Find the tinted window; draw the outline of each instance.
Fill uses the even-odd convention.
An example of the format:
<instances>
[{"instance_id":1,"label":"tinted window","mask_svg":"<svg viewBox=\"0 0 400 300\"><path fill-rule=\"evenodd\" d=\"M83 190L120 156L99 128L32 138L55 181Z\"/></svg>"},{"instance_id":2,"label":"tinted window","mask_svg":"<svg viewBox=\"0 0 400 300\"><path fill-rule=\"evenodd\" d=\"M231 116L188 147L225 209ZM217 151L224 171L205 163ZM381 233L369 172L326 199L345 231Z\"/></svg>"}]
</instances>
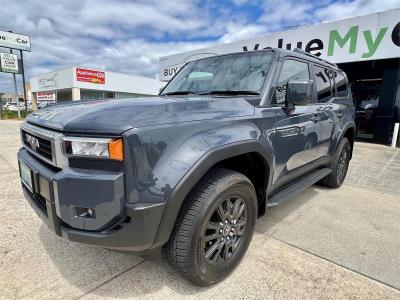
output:
<instances>
[{"instance_id":1,"label":"tinted window","mask_svg":"<svg viewBox=\"0 0 400 300\"><path fill-rule=\"evenodd\" d=\"M310 80L308 65L307 63L302 62L294 60L285 60L282 66L281 72L278 81L276 85L274 98L272 102L277 104L284 103L286 94L286 85L289 80Z\"/></svg>"},{"instance_id":2,"label":"tinted window","mask_svg":"<svg viewBox=\"0 0 400 300\"><path fill-rule=\"evenodd\" d=\"M318 97L318 102L328 102L332 97L332 86L331 82L332 82L333 73L330 69L317 66L314 66L316 80L316 84Z\"/></svg>"},{"instance_id":3,"label":"tinted window","mask_svg":"<svg viewBox=\"0 0 400 300\"><path fill-rule=\"evenodd\" d=\"M337 72L335 80L337 95L339 97L344 97L348 96L346 81L345 77L342 74L338 73Z\"/></svg>"}]
</instances>

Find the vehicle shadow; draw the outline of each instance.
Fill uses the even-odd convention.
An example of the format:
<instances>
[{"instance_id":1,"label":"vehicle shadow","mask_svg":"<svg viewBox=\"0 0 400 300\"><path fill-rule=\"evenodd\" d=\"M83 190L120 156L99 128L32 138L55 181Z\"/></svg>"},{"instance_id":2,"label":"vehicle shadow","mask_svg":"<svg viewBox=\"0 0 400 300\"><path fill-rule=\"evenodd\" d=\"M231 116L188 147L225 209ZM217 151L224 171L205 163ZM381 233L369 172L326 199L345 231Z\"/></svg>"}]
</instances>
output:
<instances>
[{"instance_id":1,"label":"vehicle shadow","mask_svg":"<svg viewBox=\"0 0 400 300\"><path fill-rule=\"evenodd\" d=\"M311 209L311 205L312 205L310 200L317 196L319 193L323 193L328 189L318 185L313 185L298 195L287 201L277 206L267 208L265 215L258 219L256 225L256 230L263 234L269 235L273 235L275 231L274 227L279 224L283 220L293 216L296 211L306 205L306 209Z\"/></svg>"},{"instance_id":2,"label":"vehicle shadow","mask_svg":"<svg viewBox=\"0 0 400 300\"><path fill-rule=\"evenodd\" d=\"M39 229L39 237L46 252L62 276L67 282L81 290L83 294L89 293L92 295L123 298L130 297L138 297L148 295L155 295L162 289L171 290L169 293L177 295L191 295L200 293L208 288L203 288L197 287L183 279L172 269L166 260L159 251L151 255L144 256L140 256L130 253L126 253L97 248L86 245L70 242L51 233L46 226L42 224Z\"/></svg>"}]
</instances>

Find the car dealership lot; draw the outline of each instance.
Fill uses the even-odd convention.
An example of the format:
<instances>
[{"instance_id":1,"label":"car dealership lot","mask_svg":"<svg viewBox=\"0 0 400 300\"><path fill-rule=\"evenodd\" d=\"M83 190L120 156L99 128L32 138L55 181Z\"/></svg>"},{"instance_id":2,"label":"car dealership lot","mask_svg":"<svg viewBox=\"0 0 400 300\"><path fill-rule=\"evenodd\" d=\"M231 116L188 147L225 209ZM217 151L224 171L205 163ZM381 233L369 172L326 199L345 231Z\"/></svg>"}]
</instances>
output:
<instances>
[{"instance_id":1,"label":"car dealership lot","mask_svg":"<svg viewBox=\"0 0 400 300\"><path fill-rule=\"evenodd\" d=\"M79 298L125 298L130 297L169 298L181 296L193 297L272 298L400 298L400 181L400 150L376 145L357 143L347 179L343 188L332 190L314 186L284 205L271 209L257 224L257 230L249 250L239 268L225 281L210 288L198 288L186 282L170 268L166 262L156 255L144 258L131 254L115 252L72 243L57 237L46 228L22 196L19 180L16 152L20 145L18 130L19 122L0 120L0 298L70 299Z\"/></svg>"}]
</instances>

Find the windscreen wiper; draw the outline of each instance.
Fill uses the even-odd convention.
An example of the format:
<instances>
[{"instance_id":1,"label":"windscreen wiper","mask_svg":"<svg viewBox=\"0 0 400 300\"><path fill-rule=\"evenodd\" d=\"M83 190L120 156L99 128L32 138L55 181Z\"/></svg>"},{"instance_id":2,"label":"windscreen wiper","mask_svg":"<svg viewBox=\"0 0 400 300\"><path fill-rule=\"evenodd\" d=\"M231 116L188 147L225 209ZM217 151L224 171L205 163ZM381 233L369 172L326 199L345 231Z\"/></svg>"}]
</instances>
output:
<instances>
[{"instance_id":1,"label":"windscreen wiper","mask_svg":"<svg viewBox=\"0 0 400 300\"><path fill-rule=\"evenodd\" d=\"M196 94L195 92L187 90L182 90L178 91L180 90L177 91L169 92L161 94L161 96L172 95L181 95Z\"/></svg>"},{"instance_id":2,"label":"windscreen wiper","mask_svg":"<svg viewBox=\"0 0 400 300\"><path fill-rule=\"evenodd\" d=\"M246 90L211 90L209 91L208 91L197 93L199 95L213 95L211 94L218 95L260 95L260 93L256 91Z\"/></svg>"}]
</instances>

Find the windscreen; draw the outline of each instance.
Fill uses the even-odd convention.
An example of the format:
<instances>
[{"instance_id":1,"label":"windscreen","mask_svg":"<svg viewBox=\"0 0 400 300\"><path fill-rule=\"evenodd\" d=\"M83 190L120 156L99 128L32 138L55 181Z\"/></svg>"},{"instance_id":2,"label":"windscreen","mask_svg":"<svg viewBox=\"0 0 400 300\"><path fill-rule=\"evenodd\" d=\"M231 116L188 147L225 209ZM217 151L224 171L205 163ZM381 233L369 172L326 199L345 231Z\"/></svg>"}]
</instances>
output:
<instances>
[{"instance_id":1,"label":"windscreen","mask_svg":"<svg viewBox=\"0 0 400 300\"><path fill-rule=\"evenodd\" d=\"M263 85L270 68L274 54L270 51L260 51L256 52L244 53L211 57L188 63L171 81L163 91L161 95L176 94L193 94L222 93L227 92L249 94L260 94Z\"/></svg>"}]
</instances>

